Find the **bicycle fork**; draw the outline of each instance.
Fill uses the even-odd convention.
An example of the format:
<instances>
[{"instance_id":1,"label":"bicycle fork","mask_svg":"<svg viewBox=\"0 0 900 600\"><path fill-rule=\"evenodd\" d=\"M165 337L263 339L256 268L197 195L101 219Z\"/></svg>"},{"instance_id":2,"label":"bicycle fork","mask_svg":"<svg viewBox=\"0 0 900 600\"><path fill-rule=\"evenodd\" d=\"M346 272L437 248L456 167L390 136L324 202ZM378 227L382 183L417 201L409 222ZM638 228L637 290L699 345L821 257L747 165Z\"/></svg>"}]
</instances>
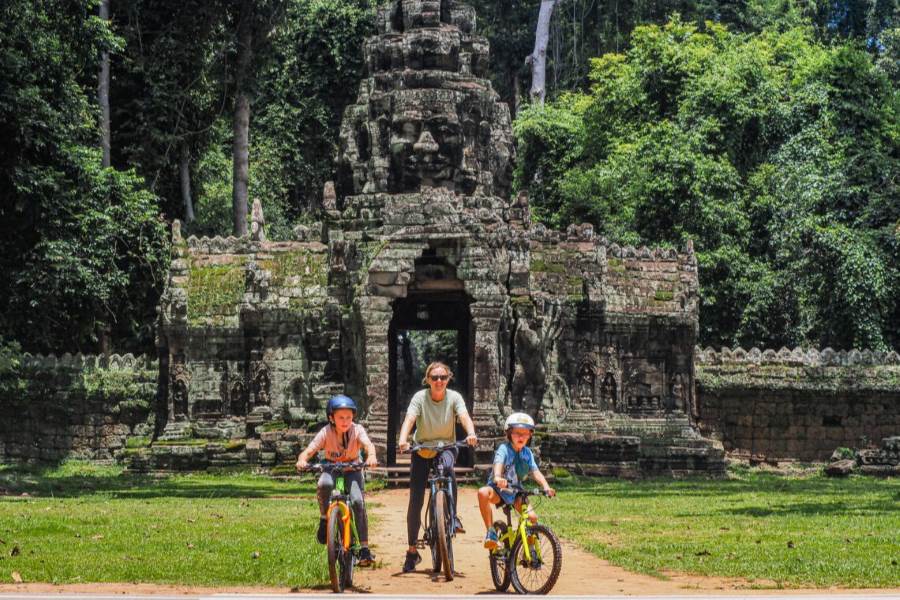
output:
<instances>
[{"instance_id":1,"label":"bicycle fork","mask_svg":"<svg viewBox=\"0 0 900 600\"><path fill-rule=\"evenodd\" d=\"M540 545L537 542L537 535L533 536L533 541L529 532L530 520L527 516L530 511L530 506L526 505L523 509L522 516L519 520L518 527L518 533L523 545L523 553L525 560L529 563L538 562L542 561Z\"/></svg>"},{"instance_id":2,"label":"bicycle fork","mask_svg":"<svg viewBox=\"0 0 900 600\"><path fill-rule=\"evenodd\" d=\"M343 530L342 543L345 551L349 551L351 547L351 540L359 538L356 529L356 524L351 518L351 508L342 500L337 500L331 502L327 510L326 518L330 518L331 513L335 510L340 510L342 526Z\"/></svg>"}]
</instances>

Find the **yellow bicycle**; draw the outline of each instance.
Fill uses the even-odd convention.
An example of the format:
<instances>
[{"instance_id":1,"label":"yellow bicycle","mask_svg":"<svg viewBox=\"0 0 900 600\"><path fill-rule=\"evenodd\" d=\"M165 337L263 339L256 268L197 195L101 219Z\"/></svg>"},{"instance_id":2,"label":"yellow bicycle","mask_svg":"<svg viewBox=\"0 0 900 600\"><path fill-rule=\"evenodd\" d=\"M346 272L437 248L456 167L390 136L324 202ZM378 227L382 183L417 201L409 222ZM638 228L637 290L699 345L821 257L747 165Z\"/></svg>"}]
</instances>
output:
<instances>
[{"instance_id":1,"label":"yellow bicycle","mask_svg":"<svg viewBox=\"0 0 900 600\"><path fill-rule=\"evenodd\" d=\"M506 504L503 508L506 518L506 523L498 519L493 525L498 534L499 543L496 549L489 552L489 560L492 579L497 591L506 591L511 583L516 591L521 594L546 594L552 589L559 577L562 564L562 551L560 541L550 528L544 525L531 522L528 517L529 508L528 497L535 495L548 495L541 489L527 490L517 486L512 488L516 493L516 500L513 505ZM512 510L517 512L518 520L516 527L512 526Z\"/></svg>"}]
</instances>

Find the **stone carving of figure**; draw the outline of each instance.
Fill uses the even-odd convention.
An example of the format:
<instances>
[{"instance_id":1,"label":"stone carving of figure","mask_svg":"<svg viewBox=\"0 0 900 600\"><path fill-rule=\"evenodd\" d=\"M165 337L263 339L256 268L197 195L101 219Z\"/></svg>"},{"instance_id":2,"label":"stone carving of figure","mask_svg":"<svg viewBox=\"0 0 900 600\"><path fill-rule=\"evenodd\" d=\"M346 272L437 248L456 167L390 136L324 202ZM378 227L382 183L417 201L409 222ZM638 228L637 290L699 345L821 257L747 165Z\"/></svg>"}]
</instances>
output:
<instances>
[{"instance_id":1,"label":"stone carving of figure","mask_svg":"<svg viewBox=\"0 0 900 600\"><path fill-rule=\"evenodd\" d=\"M416 104L423 101L410 92L413 97L400 99L401 107L393 115L391 124L390 145L392 177L397 191L418 191L422 187L435 187L442 182L451 181L462 162L462 130L456 107L452 101L429 101L430 115L425 119ZM402 109L404 100L413 103Z\"/></svg>"},{"instance_id":2,"label":"stone carving of figure","mask_svg":"<svg viewBox=\"0 0 900 600\"><path fill-rule=\"evenodd\" d=\"M232 382L229 395L230 403L230 410L233 415L238 416L246 416L248 411L248 400L244 383L238 379Z\"/></svg>"},{"instance_id":3,"label":"stone carving of figure","mask_svg":"<svg viewBox=\"0 0 900 600\"><path fill-rule=\"evenodd\" d=\"M172 400L172 412L171 416L176 420L185 420L189 418L189 391L190 373L187 368L183 354L179 355L174 358L174 363L171 368L170 381Z\"/></svg>"},{"instance_id":4,"label":"stone carving of figure","mask_svg":"<svg viewBox=\"0 0 900 600\"><path fill-rule=\"evenodd\" d=\"M560 378L556 371L556 365L551 360L553 345L561 332L562 305L557 301L547 303L539 333L531 329L526 320L521 318L517 320L514 344L516 359L516 366L511 388L513 403L531 414L540 416L540 412L546 408L565 409L568 394L564 382L556 382Z\"/></svg>"},{"instance_id":5,"label":"stone carving of figure","mask_svg":"<svg viewBox=\"0 0 900 600\"><path fill-rule=\"evenodd\" d=\"M617 395L617 385L615 376L611 373L607 373L604 378L601 389L601 404L603 409L616 411Z\"/></svg>"},{"instance_id":6,"label":"stone carving of figure","mask_svg":"<svg viewBox=\"0 0 900 600\"><path fill-rule=\"evenodd\" d=\"M596 369L592 361L587 357L582 359L577 375L578 380L577 395L577 400L578 404L585 407L589 407L593 405L595 401Z\"/></svg>"},{"instance_id":7,"label":"stone carving of figure","mask_svg":"<svg viewBox=\"0 0 900 600\"><path fill-rule=\"evenodd\" d=\"M679 411L686 412L687 408L685 402L684 388L681 374L674 374L670 383L670 395L672 408Z\"/></svg>"},{"instance_id":8,"label":"stone carving of figure","mask_svg":"<svg viewBox=\"0 0 900 600\"><path fill-rule=\"evenodd\" d=\"M333 181L328 181L324 184L323 191L323 208L327 211L332 211L337 210L337 201L335 187Z\"/></svg>"},{"instance_id":9,"label":"stone carving of figure","mask_svg":"<svg viewBox=\"0 0 900 600\"><path fill-rule=\"evenodd\" d=\"M251 239L257 241L266 241L266 236L264 228L265 222L261 203L258 198L253 200L251 215Z\"/></svg>"},{"instance_id":10,"label":"stone carving of figure","mask_svg":"<svg viewBox=\"0 0 900 600\"><path fill-rule=\"evenodd\" d=\"M263 363L259 363L256 368L253 381L254 403L255 406L270 406L270 379L268 367Z\"/></svg>"}]
</instances>

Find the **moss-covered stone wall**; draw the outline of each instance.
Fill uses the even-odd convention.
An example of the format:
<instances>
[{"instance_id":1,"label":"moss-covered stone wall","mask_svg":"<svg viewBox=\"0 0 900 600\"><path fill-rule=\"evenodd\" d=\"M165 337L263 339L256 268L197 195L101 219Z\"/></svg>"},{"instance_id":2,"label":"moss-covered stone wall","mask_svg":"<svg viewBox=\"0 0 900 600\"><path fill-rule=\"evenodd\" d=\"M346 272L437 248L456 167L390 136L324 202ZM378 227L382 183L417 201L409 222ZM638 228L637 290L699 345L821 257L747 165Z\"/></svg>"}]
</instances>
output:
<instances>
[{"instance_id":1,"label":"moss-covered stone wall","mask_svg":"<svg viewBox=\"0 0 900 600\"><path fill-rule=\"evenodd\" d=\"M0 380L0 459L22 461L54 461L72 458L107 461L123 457L126 446L148 445L153 432L155 399L157 392L158 365L156 361L130 355L94 356L33 356L25 354L17 359L17 365Z\"/></svg>"},{"instance_id":2,"label":"moss-covered stone wall","mask_svg":"<svg viewBox=\"0 0 900 600\"><path fill-rule=\"evenodd\" d=\"M837 447L859 447L879 443L884 438L900 433L900 356L894 353L816 351L812 350L741 350L697 351L696 374L701 431L721 438L726 450L736 455L765 460L827 460Z\"/></svg>"}]
</instances>

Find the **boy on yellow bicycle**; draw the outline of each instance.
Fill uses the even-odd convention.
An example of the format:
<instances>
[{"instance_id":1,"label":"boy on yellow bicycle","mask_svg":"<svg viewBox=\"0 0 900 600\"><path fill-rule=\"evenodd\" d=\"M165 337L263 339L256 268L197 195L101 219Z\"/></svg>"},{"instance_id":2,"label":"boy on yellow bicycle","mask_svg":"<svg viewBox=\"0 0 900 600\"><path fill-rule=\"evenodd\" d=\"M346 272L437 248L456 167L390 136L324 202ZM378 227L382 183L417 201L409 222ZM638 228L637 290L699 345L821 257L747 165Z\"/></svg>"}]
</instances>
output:
<instances>
[{"instance_id":1,"label":"boy on yellow bicycle","mask_svg":"<svg viewBox=\"0 0 900 600\"><path fill-rule=\"evenodd\" d=\"M495 450L492 469L486 486L480 488L478 494L479 508L487 531L484 540L484 547L490 551L498 547L498 533L493 527L493 506L518 502L511 487L521 485L522 480L530 474L549 496L554 496L555 492L539 469L533 453L527 446L535 426L534 421L528 414L519 412L511 414L506 420L505 425L507 440ZM532 523L536 523L537 517L533 510L529 510L528 516Z\"/></svg>"},{"instance_id":2,"label":"boy on yellow bicycle","mask_svg":"<svg viewBox=\"0 0 900 600\"><path fill-rule=\"evenodd\" d=\"M320 450L324 450L325 459L330 462L345 462L349 463L359 460L361 448L365 450L367 467L377 467L376 449L362 426L353 422L357 407L352 399L344 395L336 395L329 400L326 406L326 414L330 424L319 431L307 447L299 454L296 465L299 471L307 468L309 459L316 455ZM364 500L364 479L361 470L344 475L349 486L350 499L359 537L360 547L357 564L364 567L374 563L374 558L368 546L368 530L367 515ZM323 472L318 481L317 496L320 508L320 519L317 531L317 541L321 544L326 544L326 512L334 485L332 474Z\"/></svg>"}]
</instances>

